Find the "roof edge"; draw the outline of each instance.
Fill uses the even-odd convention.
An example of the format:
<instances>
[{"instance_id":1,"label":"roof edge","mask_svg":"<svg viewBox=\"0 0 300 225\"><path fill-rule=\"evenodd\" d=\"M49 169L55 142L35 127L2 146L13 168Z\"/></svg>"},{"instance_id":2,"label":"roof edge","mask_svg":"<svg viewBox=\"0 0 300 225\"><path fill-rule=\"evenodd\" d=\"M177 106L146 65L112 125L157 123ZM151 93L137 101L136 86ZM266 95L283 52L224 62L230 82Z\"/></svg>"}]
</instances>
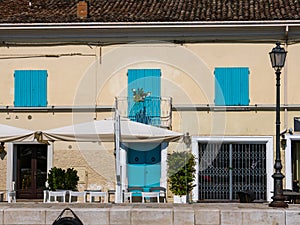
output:
<instances>
[{"instance_id":1,"label":"roof edge","mask_svg":"<svg viewBox=\"0 0 300 225\"><path fill-rule=\"evenodd\" d=\"M274 20L270 21L213 21L215 22L207 21L198 21L176 22L85 22L63 23L6 23L0 24L0 28L23 28L23 29L36 27L36 28L40 27L41 28L49 27L57 29L62 28L83 28L81 29L88 28L115 28L119 27L126 28L126 27L130 28L134 27L139 28L148 27L150 26L154 28L161 27L184 27L188 26L193 27L222 27L241 26L239 27L248 26L267 26L265 25L272 26L300 26L300 20Z\"/></svg>"}]
</instances>

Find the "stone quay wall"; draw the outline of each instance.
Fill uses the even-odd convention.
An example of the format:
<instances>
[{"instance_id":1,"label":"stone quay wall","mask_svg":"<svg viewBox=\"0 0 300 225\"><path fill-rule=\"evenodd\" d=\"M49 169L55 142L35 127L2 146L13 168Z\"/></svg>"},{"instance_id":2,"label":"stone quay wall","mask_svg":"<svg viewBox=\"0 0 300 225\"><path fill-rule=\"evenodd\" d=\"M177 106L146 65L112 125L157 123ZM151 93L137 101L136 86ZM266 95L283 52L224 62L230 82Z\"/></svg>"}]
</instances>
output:
<instances>
[{"instance_id":1,"label":"stone quay wall","mask_svg":"<svg viewBox=\"0 0 300 225\"><path fill-rule=\"evenodd\" d=\"M300 225L300 205L290 205L287 209L277 208L271 208L266 204L255 204L250 203L246 204L236 203L206 203L184 204L177 204L165 203L167 204L148 203L144 204L140 203L126 204L72 203L68 204L64 203L17 203L12 204L4 203L0 203L0 225L19 225L23 224L30 225L51 225L63 210L68 207L72 209L76 215L80 218L84 225L255 225ZM66 212L63 216L71 216L70 212Z\"/></svg>"}]
</instances>

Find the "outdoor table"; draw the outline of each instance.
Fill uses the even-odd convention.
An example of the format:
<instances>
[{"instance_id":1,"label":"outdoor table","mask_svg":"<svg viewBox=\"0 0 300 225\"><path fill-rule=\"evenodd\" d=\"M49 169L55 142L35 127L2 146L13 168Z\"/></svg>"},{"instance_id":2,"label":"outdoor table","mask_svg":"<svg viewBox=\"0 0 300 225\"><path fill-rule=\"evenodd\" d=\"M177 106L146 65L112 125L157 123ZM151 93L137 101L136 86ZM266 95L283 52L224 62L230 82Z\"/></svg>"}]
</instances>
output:
<instances>
[{"instance_id":1,"label":"outdoor table","mask_svg":"<svg viewBox=\"0 0 300 225\"><path fill-rule=\"evenodd\" d=\"M90 202L94 202L94 198L97 197L99 197L102 202L102 199L100 198L104 197L104 202L107 202L107 192L103 192L100 190L85 190L86 194L86 197L88 194L90 198Z\"/></svg>"},{"instance_id":2,"label":"outdoor table","mask_svg":"<svg viewBox=\"0 0 300 225\"><path fill-rule=\"evenodd\" d=\"M60 191L49 191L48 194L49 194L48 197L47 202L51 202L51 197L54 197L54 202L58 202L57 197L61 197L62 198L62 202L66 202L66 195L68 191L66 190L62 190ZM45 201L45 197L44 195L44 199ZM45 190L44 193L45 195Z\"/></svg>"},{"instance_id":3,"label":"outdoor table","mask_svg":"<svg viewBox=\"0 0 300 225\"><path fill-rule=\"evenodd\" d=\"M72 201L72 197L77 197L77 202L79 202L78 199L78 197L83 197L83 202L86 203L86 191L69 191L69 203L73 202Z\"/></svg>"},{"instance_id":4,"label":"outdoor table","mask_svg":"<svg viewBox=\"0 0 300 225\"><path fill-rule=\"evenodd\" d=\"M297 199L300 199L300 192L288 191L283 191L283 195L286 196L290 197L291 198L291 202L294 204L295 204Z\"/></svg>"},{"instance_id":5,"label":"outdoor table","mask_svg":"<svg viewBox=\"0 0 300 225\"><path fill-rule=\"evenodd\" d=\"M160 203L160 198L159 200L160 196L160 193L158 192L142 192L142 203L145 203L145 198L157 198L157 202Z\"/></svg>"},{"instance_id":6,"label":"outdoor table","mask_svg":"<svg viewBox=\"0 0 300 225\"><path fill-rule=\"evenodd\" d=\"M0 192L0 202L3 202L4 200L4 192Z\"/></svg>"},{"instance_id":7,"label":"outdoor table","mask_svg":"<svg viewBox=\"0 0 300 225\"><path fill-rule=\"evenodd\" d=\"M115 196L115 190L108 190L108 201L109 203L112 202L111 199L111 195Z\"/></svg>"}]
</instances>

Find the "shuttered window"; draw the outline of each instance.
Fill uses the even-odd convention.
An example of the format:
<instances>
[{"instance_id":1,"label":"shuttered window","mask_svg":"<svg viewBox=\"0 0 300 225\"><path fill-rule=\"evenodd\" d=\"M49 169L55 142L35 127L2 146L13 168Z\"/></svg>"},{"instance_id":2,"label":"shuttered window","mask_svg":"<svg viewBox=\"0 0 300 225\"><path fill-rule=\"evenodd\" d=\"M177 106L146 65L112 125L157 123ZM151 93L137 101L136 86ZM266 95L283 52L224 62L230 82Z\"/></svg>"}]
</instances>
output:
<instances>
[{"instance_id":1,"label":"shuttered window","mask_svg":"<svg viewBox=\"0 0 300 225\"><path fill-rule=\"evenodd\" d=\"M214 74L215 76L215 105L220 106L245 106L249 105L249 68L245 67L233 67L229 68L215 68Z\"/></svg>"},{"instance_id":2,"label":"shuttered window","mask_svg":"<svg viewBox=\"0 0 300 225\"><path fill-rule=\"evenodd\" d=\"M151 92L151 97L160 97L161 92L160 85L160 79L161 73L160 69L129 69L128 72L128 96L133 96L133 94L132 89L136 89L141 88L146 92Z\"/></svg>"},{"instance_id":3,"label":"shuttered window","mask_svg":"<svg viewBox=\"0 0 300 225\"><path fill-rule=\"evenodd\" d=\"M47 106L47 70L16 70L14 73L14 106L19 107L42 107Z\"/></svg>"},{"instance_id":4,"label":"shuttered window","mask_svg":"<svg viewBox=\"0 0 300 225\"><path fill-rule=\"evenodd\" d=\"M160 101L161 95L161 69L129 69L128 72L128 114L130 119L134 121L145 123L145 124L160 125L161 105L160 107L161 99ZM136 101L134 91L137 92L141 89L143 93L149 93L146 98L140 101Z\"/></svg>"}]
</instances>

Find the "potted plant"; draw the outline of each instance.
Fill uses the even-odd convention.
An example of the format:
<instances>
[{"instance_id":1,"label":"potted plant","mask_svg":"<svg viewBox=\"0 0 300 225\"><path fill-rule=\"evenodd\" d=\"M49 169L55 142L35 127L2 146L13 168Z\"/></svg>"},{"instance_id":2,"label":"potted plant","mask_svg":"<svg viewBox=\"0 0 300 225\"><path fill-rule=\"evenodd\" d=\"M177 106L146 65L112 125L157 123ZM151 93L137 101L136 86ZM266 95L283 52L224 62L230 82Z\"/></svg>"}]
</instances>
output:
<instances>
[{"instance_id":1,"label":"potted plant","mask_svg":"<svg viewBox=\"0 0 300 225\"><path fill-rule=\"evenodd\" d=\"M65 170L64 170L60 168L54 167L49 171L48 176L47 183L48 181L49 189L52 191L56 191L58 189L65 189L64 184L65 186Z\"/></svg>"},{"instance_id":2,"label":"potted plant","mask_svg":"<svg viewBox=\"0 0 300 225\"><path fill-rule=\"evenodd\" d=\"M47 180L49 187L50 191L63 190L67 190L78 191L77 187L79 179L79 175L78 177L77 172L78 171L73 168L69 168L65 170L61 168L54 167L49 171ZM66 196L66 201L68 201L68 192ZM76 198L75 195L74 198Z\"/></svg>"},{"instance_id":3,"label":"potted plant","mask_svg":"<svg viewBox=\"0 0 300 225\"><path fill-rule=\"evenodd\" d=\"M190 193L195 185L194 183L196 170L195 167L196 164L194 155L192 153L184 151L185 152L175 152L168 156L168 179L170 187L169 188L174 195L174 202L189 202L189 197ZM176 201L179 197L180 201Z\"/></svg>"},{"instance_id":4,"label":"potted plant","mask_svg":"<svg viewBox=\"0 0 300 225\"><path fill-rule=\"evenodd\" d=\"M73 168L68 168L65 173L65 189L68 190L76 191L78 190L77 187L79 179L79 176L77 174L77 170L76 170Z\"/></svg>"}]
</instances>

